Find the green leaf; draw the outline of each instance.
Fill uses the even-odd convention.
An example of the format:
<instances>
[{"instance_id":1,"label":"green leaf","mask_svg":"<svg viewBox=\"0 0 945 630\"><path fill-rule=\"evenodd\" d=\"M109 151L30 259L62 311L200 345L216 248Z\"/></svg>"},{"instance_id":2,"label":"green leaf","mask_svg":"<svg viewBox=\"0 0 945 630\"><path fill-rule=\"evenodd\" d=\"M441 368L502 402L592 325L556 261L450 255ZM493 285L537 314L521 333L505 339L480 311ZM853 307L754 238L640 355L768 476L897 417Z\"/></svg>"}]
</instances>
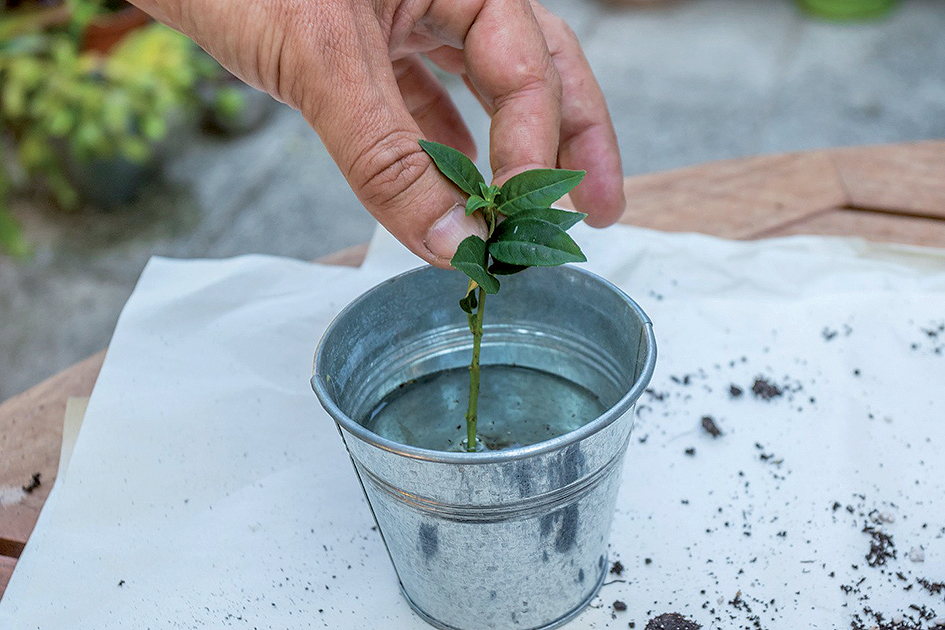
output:
<instances>
[{"instance_id":1,"label":"green leaf","mask_svg":"<svg viewBox=\"0 0 945 630\"><path fill-rule=\"evenodd\" d=\"M562 210L548 207L550 208L535 208L521 211L515 215L515 219L530 218L534 218L543 220L556 225L563 230L567 230L588 216L584 213Z\"/></svg>"},{"instance_id":2,"label":"green leaf","mask_svg":"<svg viewBox=\"0 0 945 630\"><path fill-rule=\"evenodd\" d=\"M529 267L525 265L515 265L506 263L496 260L489 266L489 272L495 275L511 275L523 271Z\"/></svg>"},{"instance_id":3,"label":"green leaf","mask_svg":"<svg viewBox=\"0 0 945 630\"><path fill-rule=\"evenodd\" d=\"M586 258L577 245L565 231L555 224L536 218L525 217L509 219L498 225L488 247L489 252L496 260L513 265L538 266L554 266L570 262L585 262Z\"/></svg>"},{"instance_id":4,"label":"green leaf","mask_svg":"<svg viewBox=\"0 0 945 630\"><path fill-rule=\"evenodd\" d=\"M473 314L478 305L476 294L474 289L469 291L465 297L461 299L459 303L462 310L469 314Z\"/></svg>"},{"instance_id":5,"label":"green leaf","mask_svg":"<svg viewBox=\"0 0 945 630\"><path fill-rule=\"evenodd\" d=\"M478 209L489 206L490 203L478 195L473 195L468 198L465 211L467 216L471 215Z\"/></svg>"},{"instance_id":6,"label":"green leaf","mask_svg":"<svg viewBox=\"0 0 945 630\"><path fill-rule=\"evenodd\" d=\"M456 252L451 260L451 264L478 284L488 293L492 294L497 293L500 287L499 281L486 269L486 242L477 236L471 235L462 241L458 247Z\"/></svg>"},{"instance_id":7,"label":"green leaf","mask_svg":"<svg viewBox=\"0 0 945 630\"><path fill-rule=\"evenodd\" d=\"M498 209L501 214L511 217L524 210L547 207L579 184L585 175L585 171L572 171L560 169L535 169L518 174L507 181L500 190L502 197L502 202Z\"/></svg>"},{"instance_id":8,"label":"green leaf","mask_svg":"<svg viewBox=\"0 0 945 630\"><path fill-rule=\"evenodd\" d=\"M462 153L446 145L420 139L419 143L422 149L430 155L440 172L452 181L462 190L469 195L479 195L481 191L479 185L485 181L472 161Z\"/></svg>"}]
</instances>

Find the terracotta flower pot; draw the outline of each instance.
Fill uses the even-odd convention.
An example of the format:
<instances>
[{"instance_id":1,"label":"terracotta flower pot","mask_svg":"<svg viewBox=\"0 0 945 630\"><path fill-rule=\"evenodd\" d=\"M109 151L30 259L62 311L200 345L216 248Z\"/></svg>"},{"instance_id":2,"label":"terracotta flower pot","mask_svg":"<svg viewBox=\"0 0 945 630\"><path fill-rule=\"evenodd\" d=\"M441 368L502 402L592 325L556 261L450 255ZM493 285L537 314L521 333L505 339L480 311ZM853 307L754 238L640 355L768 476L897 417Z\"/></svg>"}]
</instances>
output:
<instances>
[{"instance_id":1,"label":"terracotta flower pot","mask_svg":"<svg viewBox=\"0 0 945 630\"><path fill-rule=\"evenodd\" d=\"M114 13L101 15L95 18L87 27L83 35L82 50L93 51L106 54L130 32L145 25L151 21L150 16L136 6L129 6Z\"/></svg>"}]
</instances>

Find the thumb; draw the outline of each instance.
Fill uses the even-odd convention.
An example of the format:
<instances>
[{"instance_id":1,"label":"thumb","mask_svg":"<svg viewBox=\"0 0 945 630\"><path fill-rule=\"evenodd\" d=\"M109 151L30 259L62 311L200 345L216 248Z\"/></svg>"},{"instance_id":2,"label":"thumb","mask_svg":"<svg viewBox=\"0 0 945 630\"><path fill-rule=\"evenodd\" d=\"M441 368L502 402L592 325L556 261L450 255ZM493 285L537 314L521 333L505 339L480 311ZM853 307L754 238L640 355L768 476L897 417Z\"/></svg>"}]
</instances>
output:
<instances>
[{"instance_id":1,"label":"thumb","mask_svg":"<svg viewBox=\"0 0 945 630\"><path fill-rule=\"evenodd\" d=\"M413 252L433 265L446 268L461 241L473 233L485 239L487 232L483 220L477 216L465 216L465 197L455 185L439 173L432 160L418 145L423 133L408 109L400 92L386 43L380 29L368 28L354 20L340 19L333 30L321 36L341 39L310 47L304 55L316 60L315 67L331 68L318 80L306 84L308 97L299 107L320 137L362 204L393 235ZM357 52L324 59L325 51L346 50ZM351 38L361 38L361 46L343 48L342 43Z\"/></svg>"},{"instance_id":2,"label":"thumb","mask_svg":"<svg viewBox=\"0 0 945 630\"><path fill-rule=\"evenodd\" d=\"M416 128L401 129L391 120L392 131L379 128L370 134L360 131L361 152L354 160L348 161L346 152L335 157L352 189L366 208L391 234L422 259L438 267L447 268L460 242L474 233L484 239L488 236L485 224L479 215L467 216L465 212L465 199L456 186L440 174L432 160L420 147L421 131ZM331 153L337 139L335 133L319 133ZM406 121L399 121L402 127L409 127Z\"/></svg>"},{"instance_id":3,"label":"thumb","mask_svg":"<svg viewBox=\"0 0 945 630\"><path fill-rule=\"evenodd\" d=\"M465 212L465 204L459 203L452 206L442 217L438 218L428 230L424 239L426 252L418 254L432 264L442 267L450 267L449 262L455 253L460 243L470 235L476 235L485 241L488 235L486 226L479 216L467 216ZM426 258L423 253L429 253L434 258Z\"/></svg>"}]
</instances>

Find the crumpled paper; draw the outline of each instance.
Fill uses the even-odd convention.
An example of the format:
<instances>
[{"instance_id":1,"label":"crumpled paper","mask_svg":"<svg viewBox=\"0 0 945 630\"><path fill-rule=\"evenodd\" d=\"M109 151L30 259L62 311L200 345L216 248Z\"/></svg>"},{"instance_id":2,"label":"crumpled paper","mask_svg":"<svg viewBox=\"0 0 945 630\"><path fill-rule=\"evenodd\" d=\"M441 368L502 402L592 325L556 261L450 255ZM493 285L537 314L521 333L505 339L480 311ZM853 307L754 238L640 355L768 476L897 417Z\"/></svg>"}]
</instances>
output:
<instances>
[{"instance_id":1,"label":"crumpled paper","mask_svg":"<svg viewBox=\"0 0 945 630\"><path fill-rule=\"evenodd\" d=\"M945 530L945 252L847 239L804 237L753 242L731 242L695 234L670 234L625 227L596 231L579 225L574 233L591 260L586 267L610 279L638 301L654 320L661 358L651 387L639 403L611 537L611 562L620 561L596 600L569 628L641 628L662 613L677 613L708 628L762 627L768 629L871 627L897 619L923 629L945 619ZM362 269L338 268L264 256L217 260L151 260L120 318L69 465L57 483L0 604L0 628L82 629L204 627L267 628L427 628L401 598L396 579L336 429L308 387L314 347L330 320L344 305L381 280L418 263L391 238L380 231Z\"/></svg>"}]
</instances>

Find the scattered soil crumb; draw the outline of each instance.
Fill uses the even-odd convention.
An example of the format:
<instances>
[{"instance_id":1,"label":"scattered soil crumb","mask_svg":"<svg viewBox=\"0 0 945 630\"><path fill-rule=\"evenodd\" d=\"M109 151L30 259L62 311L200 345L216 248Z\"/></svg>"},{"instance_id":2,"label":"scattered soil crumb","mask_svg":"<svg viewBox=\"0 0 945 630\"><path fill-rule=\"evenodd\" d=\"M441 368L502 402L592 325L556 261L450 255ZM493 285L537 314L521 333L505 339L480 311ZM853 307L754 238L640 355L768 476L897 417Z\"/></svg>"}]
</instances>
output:
<instances>
[{"instance_id":1,"label":"scattered soil crumb","mask_svg":"<svg viewBox=\"0 0 945 630\"><path fill-rule=\"evenodd\" d=\"M902 616L898 618L888 619L886 615L874 610L869 607L865 607L862 614L854 614L851 624L851 630L945 630L945 624L934 621L935 617L935 612L923 606L909 605L913 614Z\"/></svg>"},{"instance_id":2,"label":"scattered soil crumb","mask_svg":"<svg viewBox=\"0 0 945 630\"><path fill-rule=\"evenodd\" d=\"M622 575L624 569L624 565L619 561L615 561L610 569L610 573L618 576Z\"/></svg>"},{"instance_id":3,"label":"scattered soil crumb","mask_svg":"<svg viewBox=\"0 0 945 630\"><path fill-rule=\"evenodd\" d=\"M877 529L867 525L863 528L862 532L871 535L870 550L866 557L867 561L870 567L885 566L888 560L896 558L896 550L891 536Z\"/></svg>"},{"instance_id":4,"label":"scattered soil crumb","mask_svg":"<svg viewBox=\"0 0 945 630\"><path fill-rule=\"evenodd\" d=\"M761 623L760 617L754 613L750 605L742 597L741 591L738 591L733 599L728 602L729 605L738 610L746 614L747 618L751 625L746 627L754 628L757 630L763 630Z\"/></svg>"},{"instance_id":5,"label":"scattered soil crumb","mask_svg":"<svg viewBox=\"0 0 945 630\"><path fill-rule=\"evenodd\" d=\"M664 613L650 620L646 625L645 630L699 630L702 626L694 621L688 619L677 613Z\"/></svg>"},{"instance_id":6,"label":"scattered soil crumb","mask_svg":"<svg viewBox=\"0 0 945 630\"><path fill-rule=\"evenodd\" d=\"M722 432L717 425L713 417L707 415L702 417L701 422L703 429L708 433L714 438L716 438L722 435Z\"/></svg>"},{"instance_id":7,"label":"scattered soil crumb","mask_svg":"<svg viewBox=\"0 0 945 630\"><path fill-rule=\"evenodd\" d=\"M622 612L627 610L627 604L620 600L615 600L612 605L615 611Z\"/></svg>"},{"instance_id":8,"label":"scattered soil crumb","mask_svg":"<svg viewBox=\"0 0 945 630\"><path fill-rule=\"evenodd\" d=\"M25 493L30 494L39 487L41 486L41 472L33 473L30 483L28 485L22 486L22 489Z\"/></svg>"},{"instance_id":9,"label":"scattered soil crumb","mask_svg":"<svg viewBox=\"0 0 945 630\"><path fill-rule=\"evenodd\" d=\"M920 585L932 595L936 595L945 592L945 582L932 582L929 580L924 578L920 578L916 580Z\"/></svg>"},{"instance_id":10,"label":"scattered soil crumb","mask_svg":"<svg viewBox=\"0 0 945 630\"><path fill-rule=\"evenodd\" d=\"M688 447L690 448L686 448L684 452L688 456L694 456L695 454L695 448L693 447Z\"/></svg>"},{"instance_id":11,"label":"scattered soil crumb","mask_svg":"<svg viewBox=\"0 0 945 630\"><path fill-rule=\"evenodd\" d=\"M756 377L756 378L752 387L752 391L756 397L766 400L770 400L777 397L780 397L783 393L782 389L767 380L763 377Z\"/></svg>"},{"instance_id":12,"label":"scattered soil crumb","mask_svg":"<svg viewBox=\"0 0 945 630\"><path fill-rule=\"evenodd\" d=\"M743 389L735 384L731 384L729 388L729 393L731 398L736 398L740 397L743 393Z\"/></svg>"},{"instance_id":13,"label":"scattered soil crumb","mask_svg":"<svg viewBox=\"0 0 945 630\"><path fill-rule=\"evenodd\" d=\"M652 400L659 401L663 401L669 396L668 392L661 392L656 390L652 388L645 389L645 393L649 395Z\"/></svg>"}]
</instances>

